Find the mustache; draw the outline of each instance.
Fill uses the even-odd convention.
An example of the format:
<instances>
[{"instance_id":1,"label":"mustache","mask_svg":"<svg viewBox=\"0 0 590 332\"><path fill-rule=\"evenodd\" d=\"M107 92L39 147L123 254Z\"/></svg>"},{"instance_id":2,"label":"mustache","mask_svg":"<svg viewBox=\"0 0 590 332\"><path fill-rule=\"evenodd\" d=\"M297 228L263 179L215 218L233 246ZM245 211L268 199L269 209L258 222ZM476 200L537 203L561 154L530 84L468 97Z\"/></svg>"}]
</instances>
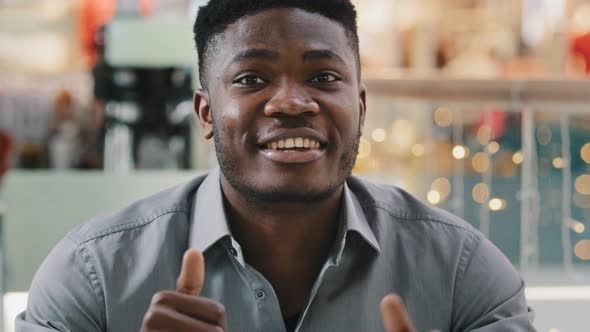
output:
<instances>
[{"instance_id":1,"label":"mustache","mask_svg":"<svg viewBox=\"0 0 590 332\"><path fill-rule=\"evenodd\" d=\"M264 132L270 132L281 129L309 128L317 131L321 131L321 128L306 119L302 117L291 117L287 118L276 118L274 122L268 127L264 129Z\"/></svg>"}]
</instances>

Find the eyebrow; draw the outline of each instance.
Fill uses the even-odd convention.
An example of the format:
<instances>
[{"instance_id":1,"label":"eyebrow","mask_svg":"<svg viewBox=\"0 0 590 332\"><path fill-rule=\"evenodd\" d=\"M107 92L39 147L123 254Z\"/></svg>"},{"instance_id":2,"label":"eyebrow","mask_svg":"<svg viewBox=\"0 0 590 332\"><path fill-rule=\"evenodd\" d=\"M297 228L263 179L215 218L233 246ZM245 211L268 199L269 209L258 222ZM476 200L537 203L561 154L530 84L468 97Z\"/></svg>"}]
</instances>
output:
<instances>
[{"instance_id":1,"label":"eyebrow","mask_svg":"<svg viewBox=\"0 0 590 332\"><path fill-rule=\"evenodd\" d=\"M239 53L232 59L232 63L237 63L244 62L249 60L258 59L264 60L275 61L280 57L279 53L271 50L265 49L248 49ZM320 50L312 50L304 52L302 57L304 62L306 61L327 60L335 60L345 65L345 61L339 55L332 51L327 49L322 49Z\"/></svg>"},{"instance_id":2,"label":"eyebrow","mask_svg":"<svg viewBox=\"0 0 590 332\"><path fill-rule=\"evenodd\" d=\"M279 58L279 54L280 53L265 49L248 49L239 53L232 59L232 63L238 63L253 59L259 59L275 61Z\"/></svg>"},{"instance_id":3,"label":"eyebrow","mask_svg":"<svg viewBox=\"0 0 590 332\"><path fill-rule=\"evenodd\" d=\"M322 60L335 60L342 63L342 64L346 64L344 60L339 55L332 51L327 49L323 49L321 50L316 50L306 51L303 55L303 60L305 61Z\"/></svg>"}]
</instances>

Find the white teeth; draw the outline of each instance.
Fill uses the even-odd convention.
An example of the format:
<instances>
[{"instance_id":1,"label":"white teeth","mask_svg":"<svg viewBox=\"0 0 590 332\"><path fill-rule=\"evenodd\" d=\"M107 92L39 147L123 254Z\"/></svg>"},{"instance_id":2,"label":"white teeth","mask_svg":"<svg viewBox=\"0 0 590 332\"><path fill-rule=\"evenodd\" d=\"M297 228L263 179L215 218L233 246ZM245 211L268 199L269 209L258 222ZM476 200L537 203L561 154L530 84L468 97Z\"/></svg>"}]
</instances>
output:
<instances>
[{"instance_id":1,"label":"white teeth","mask_svg":"<svg viewBox=\"0 0 590 332\"><path fill-rule=\"evenodd\" d=\"M295 147L299 148L303 148L304 146L303 142L303 138L300 137L295 139Z\"/></svg>"},{"instance_id":2,"label":"white teeth","mask_svg":"<svg viewBox=\"0 0 590 332\"><path fill-rule=\"evenodd\" d=\"M303 141L303 147L309 149L310 147L310 140L307 138L306 137Z\"/></svg>"},{"instance_id":3,"label":"white teeth","mask_svg":"<svg viewBox=\"0 0 590 332\"><path fill-rule=\"evenodd\" d=\"M277 141L269 143L266 146L267 149L274 149L272 150L283 149L303 148L310 149L320 149L321 145L319 142L309 138L297 137L293 138L281 139Z\"/></svg>"},{"instance_id":4,"label":"white teeth","mask_svg":"<svg viewBox=\"0 0 590 332\"><path fill-rule=\"evenodd\" d=\"M286 144L285 146L287 149L292 148L296 147L295 146L295 142L293 138L290 138L286 140Z\"/></svg>"}]
</instances>

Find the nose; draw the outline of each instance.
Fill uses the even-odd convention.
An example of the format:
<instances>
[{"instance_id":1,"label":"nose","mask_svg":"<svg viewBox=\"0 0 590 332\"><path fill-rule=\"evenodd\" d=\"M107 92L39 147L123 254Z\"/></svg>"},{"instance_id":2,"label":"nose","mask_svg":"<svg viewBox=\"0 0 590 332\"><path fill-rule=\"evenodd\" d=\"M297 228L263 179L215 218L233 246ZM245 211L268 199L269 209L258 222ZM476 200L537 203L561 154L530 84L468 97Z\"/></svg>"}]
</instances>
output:
<instances>
[{"instance_id":1,"label":"nose","mask_svg":"<svg viewBox=\"0 0 590 332\"><path fill-rule=\"evenodd\" d=\"M275 90L275 94L273 96L266 104L264 110L265 116L274 116L278 114L283 114L291 116L297 116L303 114L315 114L319 112L319 105L306 91L306 87L294 82L284 82Z\"/></svg>"}]
</instances>

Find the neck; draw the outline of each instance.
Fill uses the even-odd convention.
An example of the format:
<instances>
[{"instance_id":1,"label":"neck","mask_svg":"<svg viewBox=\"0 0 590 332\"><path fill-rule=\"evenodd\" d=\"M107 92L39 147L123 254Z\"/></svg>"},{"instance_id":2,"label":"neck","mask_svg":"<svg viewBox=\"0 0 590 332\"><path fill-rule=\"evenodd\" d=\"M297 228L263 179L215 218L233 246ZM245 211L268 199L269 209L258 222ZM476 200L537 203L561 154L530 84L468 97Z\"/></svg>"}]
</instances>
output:
<instances>
[{"instance_id":1,"label":"neck","mask_svg":"<svg viewBox=\"0 0 590 332\"><path fill-rule=\"evenodd\" d=\"M245 197L232 187L222 174L221 182L225 206L233 236L241 246L246 261L269 280L280 298L292 298L288 293L298 291L303 294L305 299L332 248L338 229L338 216L343 193L343 186L322 202L316 204L276 203L255 202ZM292 308L281 305L285 314L297 312L296 306Z\"/></svg>"},{"instance_id":2,"label":"neck","mask_svg":"<svg viewBox=\"0 0 590 332\"><path fill-rule=\"evenodd\" d=\"M317 246L323 245L330 249L338 228L338 215L343 193L343 186L334 192L331 196L316 204L302 203L269 203L251 200L238 193L222 176L221 183L225 201L225 208L233 234L244 250L251 249L253 258L260 251L266 259L271 255L296 255L300 260L302 255L308 257L317 255Z\"/></svg>"}]
</instances>

